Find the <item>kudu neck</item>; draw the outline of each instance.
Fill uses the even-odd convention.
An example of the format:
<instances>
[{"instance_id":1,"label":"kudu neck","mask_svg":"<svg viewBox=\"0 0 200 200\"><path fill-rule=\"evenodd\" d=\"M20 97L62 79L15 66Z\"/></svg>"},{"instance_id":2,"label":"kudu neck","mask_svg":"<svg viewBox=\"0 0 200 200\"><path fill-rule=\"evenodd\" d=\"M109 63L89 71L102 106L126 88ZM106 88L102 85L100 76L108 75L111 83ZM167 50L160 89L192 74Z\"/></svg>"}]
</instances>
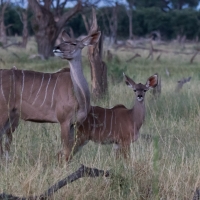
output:
<instances>
[{"instance_id":1,"label":"kudu neck","mask_svg":"<svg viewBox=\"0 0 200 200\"><path fill-rule=\"evenodd\" d=\"M134 120L135 121L136 121L140 124L141 122L142 124L145 118L145 104L144 100L140 102L136 99L133 106L132 111L133 116Z\"/></svg>"},{"instance_id":2,"label":"kudu neck","mask_svg":"<svg viewBox=\"0 0 200 200\"><path fill-rule=\"evenodd\" d=\"M70 73L74 89L75 95L77 99L79 106L77 116L77 121L82 123L85 119L87 115L90 110L90 93L89 89L88 84L85 77L84 76L82 67L82 63L81 58L76 58L74 59L69 61L70 67Z\"/></svg>"}]
</instances>

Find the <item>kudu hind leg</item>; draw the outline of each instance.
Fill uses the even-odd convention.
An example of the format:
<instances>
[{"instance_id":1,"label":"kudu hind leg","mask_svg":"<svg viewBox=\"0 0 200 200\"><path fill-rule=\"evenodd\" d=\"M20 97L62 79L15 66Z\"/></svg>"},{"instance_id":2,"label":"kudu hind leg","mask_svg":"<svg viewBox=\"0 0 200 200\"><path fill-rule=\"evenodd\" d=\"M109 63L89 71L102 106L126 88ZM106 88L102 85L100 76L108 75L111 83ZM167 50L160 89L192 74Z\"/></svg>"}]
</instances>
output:
<instances>
[{"instance_id":1,"label":"kudu hind leg","mask_svg":"<svg viewBox=\"0 0 200 200\"><path fill-rule=\"evenodd\" d=\"M19 117L16 113L15 109L10 112L9 118L8 116L1 117L0 122L0 127L3 127L0 130L0 156L2 157L4 152L3 151L3 144L2 146L3 139L3 135L6 134L5 149L7 153L10 151L10 147L12 140L12 134L18 125Z\"/></svg>"},{"instance_id":2,"label":"kudu hind leg","mask_svg":"<svg viewBox=\"0 0 200 200\"><path fill-rule=\"evenodd\" d=\"M0 121L0 158L2 157L4 153L3 148L3 135L6 134L10 127L10 125L9 127L10 123L8 123L8 116L4 114L2 116L1 114ZM2 112L4 111L0 111L3 113L4 113L8 111Z\"/></svg>"},{"instance_id":3,"label":"kudu hind leg","mask_svg":"<svg viewBox=\"0 0 200 200\"><path fill-rule=\"evenodd\" d=\"M5 150L8 154L10 152L10 148L12 141L12 133L14 132L18 125L19 121L19 117L20 116L16 115L12 118L11 117L10 124L12 121L12 123L6 134Z\"/></svg>"}]
</instances>

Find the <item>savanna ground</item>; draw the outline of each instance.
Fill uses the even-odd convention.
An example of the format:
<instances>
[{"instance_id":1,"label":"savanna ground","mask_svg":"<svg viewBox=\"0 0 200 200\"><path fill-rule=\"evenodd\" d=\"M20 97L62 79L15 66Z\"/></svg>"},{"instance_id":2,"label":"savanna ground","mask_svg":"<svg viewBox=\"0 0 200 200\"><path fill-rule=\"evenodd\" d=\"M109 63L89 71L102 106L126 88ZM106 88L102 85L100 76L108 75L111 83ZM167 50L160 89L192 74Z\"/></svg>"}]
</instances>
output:
<instances>
[{"instance_id":1,"label":"savanna ground","mask_svg":"<svg viewBox=\"0 0 200 200\"><path fill-rule=\"evenodd\" d=\"M146 96L146 119L140 131L141 134L149 134L153 136L153 141L147 141L141 137L136 142L131 145L131 153L130 158L126 160L120 159L116 160L112 149L112 145L100 145L89 142L73 159L68 165L64 164L59 165L57 160L56 153L61 149L60 138L60 128L58 124L43 124L20 121L20 125L13 135L14 137L11 150L11 160L8 162L0 161L0 193L4 192L18 196L39 195L51 185L77 170L81 164L91 167L112 171L113 175L113 179L99 178L82 178L68 185L55 193L52 199L85 199L89 200L100 199L137 199L135 200L158 199L171 200L176 199L183 200L192 198L196 187L200 186L200 82L200 58L195 58L194 64L188 64L191 56L185 55L176 55L172 53L162 54L160 61L155 60L158 54L155 55L154 60L146 59L148 51L143 50L111 51L120 58L120 63L116 62L108 63L109 79L109 101L99 102L99 105L106 107L111 107L119 103L131 108L133 103L133 91L124 84L122 73L123 71L137 82L145 83L148 77L157 72L162 78L162 92L159 98L154 99L149 91ZM36 44L32 38L28 44L26 50L15 47L8 48L8 51L0 49L0 56L4 62L0 62L0 68L10 68L14 65L20 69L28 69L47 72L53 72L68 65L68 62L57 58L51 58L47 61L28 59L30 55L36 53ZM187 44L185 49L176 44L169 44L165 46L158 46L158 48L185 52L194 50L196 44ZM90 84L90 71L88 65L86 48L83 52L83 56L84 74ZM192 77L191 81L185 84L179 94L175 92L177 81L184 77L188 77ZM124 62L131 57L135 53L140 53L143 58L137 58L130 62ZM168 69L170 75L166 76L166 69ZM116 81L111 80L111 72Z\"/></svg>"}]
</instances>

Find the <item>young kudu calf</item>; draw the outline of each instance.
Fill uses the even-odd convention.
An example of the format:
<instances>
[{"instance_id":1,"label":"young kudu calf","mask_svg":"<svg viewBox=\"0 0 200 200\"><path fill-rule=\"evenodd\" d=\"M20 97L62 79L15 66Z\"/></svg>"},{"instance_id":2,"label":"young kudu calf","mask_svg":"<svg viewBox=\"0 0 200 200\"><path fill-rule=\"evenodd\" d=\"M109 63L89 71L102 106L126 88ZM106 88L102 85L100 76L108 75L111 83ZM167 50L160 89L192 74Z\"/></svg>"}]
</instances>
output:
<instances>
[{"instance_id":1,"label":"young kudu calf","mask_svg":"<svg viewBox=\"0 0 200 200\"><path fill-rule=\"evenodd\" d=\"M19 118L20 118L26 121L55 123L60 123L61 127L61 138L64 149L65 158L68 160L74 143L73 129L71 127L76 123L82 123L85 119L90 110L90 94L87 82L83 74L81 60L81 51L84 46L91 45L99 41L100 32L85 37L79 41L74 41L69 38L65 32L63 32L63 38L65 38L65 51L61 51L57 47L54 51L55 54L61 57L68 59L70 65L70 69L63 69L55 73L45 73L26 70L18 70L14 68L10 70L4 69L0 70L0 150L0 158L3 154L2 139L3 134L7 135L5 150L9 152L12 139L12 133L18 125Z\"/></svg>"},{"instance_id":2,"label":"young kudu calf","mask_svg":"<svg viewBox=\"0 0 200 200\"><path fill-rule=\"evenodd\" d=\"M132 88L135 94L135 102L132 109L128 109L123 105L117 105L110 109L108 109L96 106L91 106L91 110L83 124L78 128L74 151L73 153L75 153L84 145L90 140L97 143L106 144L114 143L116 148L117 152L122 152L126 158L128 150L129 152L130 143L136 141L139 136L139 131L144 121L145 117L145 93L151 88L156 87L158 81L157 74L156 74L147 79L146 85L140 84L142 83L137 84L130 78L124 74L125 79L125 83L131 88Z\"/></svg>"}]
</instances>

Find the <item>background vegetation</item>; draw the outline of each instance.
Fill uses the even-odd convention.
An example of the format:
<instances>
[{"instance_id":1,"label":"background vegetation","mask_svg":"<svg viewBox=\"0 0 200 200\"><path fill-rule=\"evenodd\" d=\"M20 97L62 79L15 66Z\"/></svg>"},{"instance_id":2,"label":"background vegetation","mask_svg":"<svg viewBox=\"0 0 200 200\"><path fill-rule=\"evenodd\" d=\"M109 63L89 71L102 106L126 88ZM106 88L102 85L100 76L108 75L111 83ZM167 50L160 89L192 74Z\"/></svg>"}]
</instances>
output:
<instances>
[{"instance_id":1,"label":"background vegetation","mask_svg":"<svg viewBox=\"0 0 200 200\"><path fill-rule=\"evenodd\" d=\"M150 90L146 95L146 120L141 129L139 139L131 145L131 155L127 160L115 158L112 145L101 145L90 142L76 155L70 163L58 163L56 154L61 149L60 138L60 128L58 124L39 124L21 121L19 126L13 135L14 137L11 149L10 160L0 160L0 193L4 192L18 196L38 195L54 183L78 169L81 164L106 170L112 170L113 178L83 178L65 187L54 195L52 199L85 199L89 200L100 199L136 199L147 200L164 199L168 200L183 199L192 199L194 192L200 185L200 100L199 96L200 92L200 65L200 59L197 54L194 60L190 63L191 56L200 50L198 42L200 34L200 13L197 9L199 0L127 0L125 5L120 0L96 8L99 27L106 36L113 37L112 24L113 9L117 6L117 39L129 39L129 20L131 15L132 22L133 40L142 37L149 37L153 31L158 31L164 41L156 42L151 40L152 47L149 40L143 40L141 45L129 47L125 45L120 48L114 48L108 45L107 40L104 41L104 56L108 69L109 96L105 101L101 100L95 104L105 107L112 107L117 104L124 104L127 108L132 108L134 96L132 91L123 83L123 71L137 82L145 83L147 78L157 72L162 80L162 92L158 98L154 98ZM23 10L23 5L15 3L9 4L5 12L4 22L6 26L6 32L8 36L8 46L1 45L0 52L0 68L9 69L14 66L20 69L33 70L47 72L52 72L69 65L66 61L53 57L43 61L37 55L37 45L31 25L32 11L28 9L28 27L30 36L27 45L23 48L16 46L9 46L9 44L16 43L21 40L23 25L18 14ZM90 8L82 13L76 15L67 22L65 28L69 31L71 26L76 37L87 33L82 14L89 20L92 13ZM90 76L90 69L87 57L87 50L85 49L82 57L83 61L84 73L89 84L91 83ZM192 77L191 81L185 84L179 93L175 92L177 81L185 77ZM106 60L107 50L111 51L113 59ZM127 62L136 53L141 56ZM146 59L152 49L153 55L152 59ZM183 38L188 39L182 43L178 40L173 39ZM1 0L1 7L6 1ZM32 55L36 55L34 59L30 59ZM150 140L145 136L151 136ZM66 7L65 11L70 10ZM164 51L155 51L159 49Z\"/></svg>"},{"instance_id":2,"label":"background vegetation","mask_svg":"<svg viewBox=\"0 0 200 200\"><path fill-rule=\"evenodd\" d=\"M200 37L200 11L196 9L199 1L195 3L188 4L186 0L184 6L178 9L175 3L168 7L164 7L154 1L153 0L151 4L143 1L138 1L132 9L132 20L133 34L138 37L144 37L149 35L153 31L160 31L162 38L166 40L173 39L179 36L183 36L185 35L187 39L196 39L196 36ZM9 5L5 13L5 26L12 24L7 30L7 34L10 36L16 35L22 35L23 25L18 14L19 10L24 8L17 4L9 4ZM117 21L118 27L117 31L118 39L125 39L129 37L129 22L127 12L127 6L118 1L119 4L117 12L118 14ZM102 4L107 6L97 7L97 16L98 24L106 36L111 36L111 31L109 28L109 20L112 16L113 4ZM77 14L67 23L65 28L67 29L70 27L73 29L75 36L79 36L82 34L86 34L86 30L81 14ZM29 9L29 34L33 35L34 33L32 29L30 21L32 18L32 14ZM86 9L85 13L89 19L91 12ZM66 10L70 10L67 7ZM156 1L161 2L163 1Z\"/></svg>"},{"instance_id":3,"label":"background vegetation","mask_svg":"<svg viewBox=\"0 0 200 200\"><path fill-rule=\"evenodd\" d=\"M150 60L145 59L149 52L145 50L126 50L122 49L117 51L111 50L114 56L119 58L107 63L110 73L108 78L109 82L109 101L102 101L97 104L106 107L111 107L119 103L131 108L134 96L132 90L125 85L120 69L122 70L137 82L145 83L147 78L156 72L162 77L162 92L159 98L154 99L150 92L147 93L146 100L146 120L141 129L141 137L131 147L131 154L129 159L125 160L123 158L116 160L112 149L112 145L100 145L89 142L73 159L69 164L58 164L56 154L61 149L60 140L60 128L58 124L40 124L25 122L21 121L19 127L15 132L9 161L4 160L0 162L0 193L5 192L20 196L27 196L41 193L58 180L70 174L79 168L81 163L90 167L95 167L106 170L111 169L114 175L112 179L100 178L83 178L65 187L55 194L53 199L135 199L151 200L160 199L192 199L195 189L200 185L200 147L199 143L200 139L200 100L199 96L200 92L200 75L199 68L200 58L196 58L194 64L189 64L189 59L188 55L178 55L173 53L163 54L158 62L156 59ZM10 68L14 65L20 69L30 69L47 72L55 71L69 64L67 62L57 58L51 58L47 61L41 60L30 60L28 55L36 53L36 43L31 37L25 50L14 47L10 47L6 50L0 50L4 63L0 61L0 68ZM179 94L174 92L178 80L188 76L192 77L191 81L185 84ZM86 50L83 53L84 74L90 84L90 71L88 65ZM176 43L171 43L158 47L163 49L185 51ZM142 57L139 57L130 62L125 62L135 53L140 53ZM111 78L111 74L115 71L119 71L117 80ZM148 133L153 136L152 140L147 141L143 136ZM186 45L188 49L194 49L197 44L191 43ZM166 68L169 72L169 77L166 73Z\"/></svg>"}]
</instances>

